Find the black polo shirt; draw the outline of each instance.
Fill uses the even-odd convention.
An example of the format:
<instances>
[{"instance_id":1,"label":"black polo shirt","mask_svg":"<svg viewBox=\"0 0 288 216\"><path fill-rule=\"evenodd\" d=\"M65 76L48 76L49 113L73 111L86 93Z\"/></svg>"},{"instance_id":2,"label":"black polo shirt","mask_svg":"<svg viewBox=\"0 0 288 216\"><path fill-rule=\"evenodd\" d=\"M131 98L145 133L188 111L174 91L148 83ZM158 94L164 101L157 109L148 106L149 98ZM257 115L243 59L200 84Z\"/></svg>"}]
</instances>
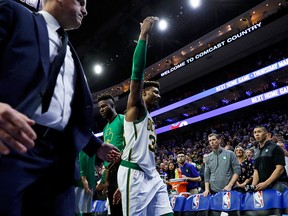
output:
<instances>
[{"instance_id":1,"label":"black polo shirt","mask_svg":"<svg viewBox=\"0 0 288 216\"><path fill-rule=\"evenodd\" d=\"M276 168L276 165L281 165L285 166L285 158L283 150L276 144L272 141L268 140L260 150L259 156L255 159L255 169L258 170L259 178L259 183L266 181L269 178ZM284 170L284 171L280 177L279 177L278 181L287 181L287 175L285 169Z\"/></svg>"}]
</instances>

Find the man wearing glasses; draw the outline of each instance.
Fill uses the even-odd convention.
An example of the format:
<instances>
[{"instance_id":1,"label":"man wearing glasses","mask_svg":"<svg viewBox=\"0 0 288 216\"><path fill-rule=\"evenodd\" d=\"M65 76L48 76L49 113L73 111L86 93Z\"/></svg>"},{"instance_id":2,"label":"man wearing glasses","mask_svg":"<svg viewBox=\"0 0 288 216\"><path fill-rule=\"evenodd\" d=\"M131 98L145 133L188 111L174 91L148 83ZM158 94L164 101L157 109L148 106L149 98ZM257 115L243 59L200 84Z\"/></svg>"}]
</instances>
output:
<instances>
[{"instance_id":1,"label":"man wearing glasses","mask_svg":"<svg viewBox=\"0 0 288 216\"><path fill-rule=\"evenodd\" d=\"M179 168L180 169L182 174L182 178L186 179L187 183L188 181L187 188L187 192L189 192L192 194L197 194L198 192L198 182L202 181L201 180L201 178L197 170L193 164L188 164L190 163L185 162L185 156L184 152L178 152L177 156L177 160Z\"/></svg>"}]
</instances>

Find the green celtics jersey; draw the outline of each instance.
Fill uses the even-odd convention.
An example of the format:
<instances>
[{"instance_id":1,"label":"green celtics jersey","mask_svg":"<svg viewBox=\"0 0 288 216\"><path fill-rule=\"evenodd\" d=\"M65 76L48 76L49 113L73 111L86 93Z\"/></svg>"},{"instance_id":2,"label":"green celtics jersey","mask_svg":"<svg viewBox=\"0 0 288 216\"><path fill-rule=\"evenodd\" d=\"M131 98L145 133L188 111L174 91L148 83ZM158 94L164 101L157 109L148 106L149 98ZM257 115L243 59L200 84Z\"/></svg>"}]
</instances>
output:
<instances>
[{"instance_id":1,"label":"green celtics jersey","mask_svg":"<svg viewBox=\"0 0 288 216\"><path fill-rule=\"evenodd\" d=\"M78 156L78 159L80 172L80 176L86 176L86 178L91 189L95 187L95 155L94 155L91 157L88 156L85 152L81 151L80 152ZM83 187L82 182L83 181L79 180L76 186L81 187Z\"/></svg>"},{"instance_id":2,"label":"green celtics jersey","mask_svg":"<svg viewBox=\"0 0 288 216\"><path fill-rule=\"evenodd\" d=\"M120 152L122 152L124 148L124 135L123 137L124 131L124 116L120 114L118 114L113 120L112 122L108 122L104 128L103 131L103 136L104 142L106 142L112 144L120 150ZM104 162L104 166L106 167L110 164L108 162Z\"/></svg>"}]
</instances>

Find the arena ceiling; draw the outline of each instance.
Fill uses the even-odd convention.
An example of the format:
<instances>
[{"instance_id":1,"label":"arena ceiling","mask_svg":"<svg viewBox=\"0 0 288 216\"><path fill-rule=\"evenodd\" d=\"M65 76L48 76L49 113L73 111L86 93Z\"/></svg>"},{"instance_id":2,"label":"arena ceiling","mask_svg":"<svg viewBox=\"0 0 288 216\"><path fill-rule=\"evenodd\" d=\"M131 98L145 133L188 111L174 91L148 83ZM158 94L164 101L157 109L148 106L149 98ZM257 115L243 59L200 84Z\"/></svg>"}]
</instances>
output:
<instances>
[{"instance_id":1,"label":"arena ceiling","mask_svg":"<svg viewBox=\"0 0 288 216\"><path fill-rule=\"evenodd\" d=\"M88 16L84 19L83 24L79 30L69 32L70 39L77 50L85 71L91 91L95 92L119 83L129 78L131 71L131 67L132 57L139 31L139 23L147 16L153 15L162 18L167 18L169 22L169 29L165 32L160 32L155 28L149 40L147 66L151 65L202 36L206 34L227 22L263 1L264 0L202 0L201 6L196 9L190 7L187 0L120 0L116 1L112 0L99 1L93 0L88 0L87 3ZM101 76L93 74L93 66L96 63L103 64L104 70Z\"/></svg>"}]
</instances>

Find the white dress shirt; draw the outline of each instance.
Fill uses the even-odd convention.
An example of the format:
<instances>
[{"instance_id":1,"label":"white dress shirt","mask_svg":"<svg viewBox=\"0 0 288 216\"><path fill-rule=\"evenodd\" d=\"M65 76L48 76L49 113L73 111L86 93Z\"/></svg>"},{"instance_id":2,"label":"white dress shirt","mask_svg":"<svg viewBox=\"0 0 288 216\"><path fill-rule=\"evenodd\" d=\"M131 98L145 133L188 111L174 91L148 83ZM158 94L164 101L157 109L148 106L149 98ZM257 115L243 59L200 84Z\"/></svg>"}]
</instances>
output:
<instances>
[{"instance_id":1,"label":"white dress shirt","mask_svg":"<svg viewBox=\"0 0 288 216\"><path fill-rule=\"evenodd\" d=\"M56 85L54 91L49 108L47 112L43 114L41 113L42 109L42 105L37 109L33 117L33 118L38 124L42 125L59 130L63 130L67 124L69 119L71 115L71 104L73 97L76 78L75 67L74 62L71 51L69 46L67 46L66 56L57 78ZM47 25L49 40L49 47L50 63L52 63L57 53L58 48L62 45L61 39L56 31L60 26L56 19L52 15L45 11L38 12L43 15Z\"/></svg>"}]
</instances>

